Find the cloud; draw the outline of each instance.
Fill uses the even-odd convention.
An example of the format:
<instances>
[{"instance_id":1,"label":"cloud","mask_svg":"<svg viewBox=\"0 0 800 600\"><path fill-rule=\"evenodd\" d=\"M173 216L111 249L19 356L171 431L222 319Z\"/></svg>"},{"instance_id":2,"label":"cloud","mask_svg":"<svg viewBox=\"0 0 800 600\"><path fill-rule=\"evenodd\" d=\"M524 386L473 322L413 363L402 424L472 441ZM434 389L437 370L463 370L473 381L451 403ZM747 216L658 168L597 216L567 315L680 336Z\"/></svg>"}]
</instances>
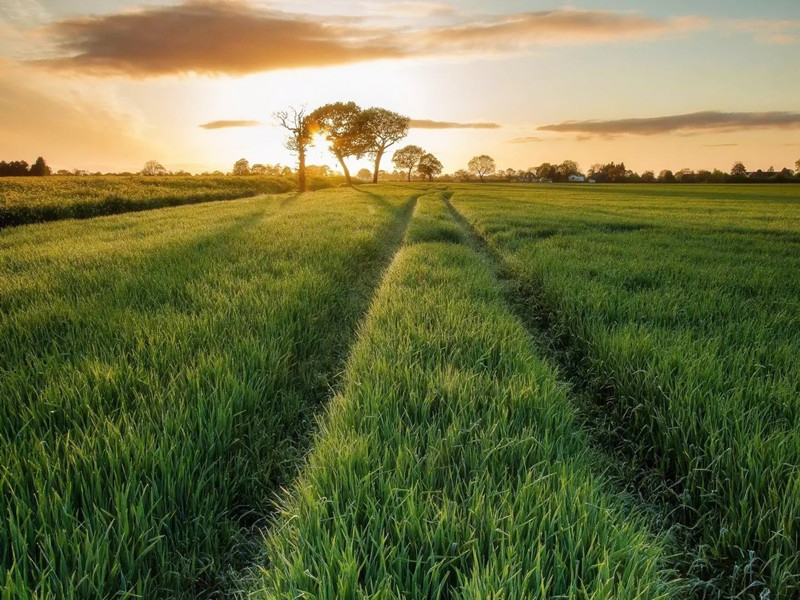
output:
<instances>
[{"instance_id":1,"label":"cloud","mask_svg":"<svg viewBox=\"0 0 800 600\"><path fill-rule=\"evenodd\" d=\"M49 34L56 44L54 57L38 62L42 65L100 75L119 75L137 78L186 73L239 75L290 68L321 67L373 60L436 56L481 55L519 51L536 46L618 42L630 40L651 40L705 28L709 21L699 17L657 19L628 13L566 9L484 17L445 26L412 29L371 25L363 19L351 17L320 17L261 8L241 0L190 0L180 5L143 8L130 12L63 20L51 25Z\"/></svg>"},{"instance_id":2,"label":"cloud","mask_svg":"<svg viewBox=\"0 0 800 600\"><path fill-rule=\"evenodd\" d=\"M211 130L227 128L248 127L254 127L262 125L261 121L251 120L219 120L198 125L204 129Z\"/></svg>"},{"instance_id":3,"label":"cloud","mask_svg":"<svg viewBox=\"0 0 800 600\"><path fill-rule=\"evenodd\" d=\"M42 65L86 72L97 75L120 75L140 77L185 73L242 75L256 72L299 67L319 67L349 63L378 58L400 58L405 54L400 47L382 41L388 31L330 17L325 19L261 9L239 0L194 0L175 6L153 7L131 12L64 20L54 24L51 30L62 56L41 61Z\"/></svg>"},{"instance_id":4,"label":"cloud","mask_svg":"<svg viewBox=\"0 0 800 600\"><path fill-rule=\"evenodd\" d=\"M740 145L737 143L722 143L718 144L706 144L703 146L709 148L728 147L737 147Z\"/></svg>"},{"instance_id":5,"label":"cloud","mask_svg":"<svg viewBox=\"0 0 800 600\"><path fill-rule=\"evenodd\" d=\"M686 114L649 118L635 118L612 120L570 121L546 125L536 128L541 131L576 133L587 135L611 136L618 135L654 135L671 133L728 132L748 130L800 128L800 112L728 112L704 111Z\"/></svg>"},{"instance_id":6,"label":"cloud","mask_svg":"<svg viewBox=\"0 0 800 600\"><path fill-rule=\"evenodd\" d=\"M433 17L450 16L456 14L454 7L444 3L434 2L401 1L385 3L366 2L361 5L370 12L376 12L393 18L402 17Z\"/></svg>"},{"instance_id":7,"label":"cloud","mask_svg":"<svg viewBox=\"0 0 800 600\"><path fill-rule=\"evenodd\" d=\"M521 144L528 143L541 143L555 141L557 141L551 138L544 138L536 136L527 136L523 137L520 137L509 140L509 143Z\"/></svg>"},{"instance_id":8,"label":"cloud","mask_svg":"<svg viewBox=\"0 0 800 600\"><path fill-rule=\"evenodd\" d=\"M423 119L412 119L410 122L410 127L420 129L497 129L501 127L499 124L490 122L454 122L438 121Z\"/></svg>"},{"instance_id":9,"label":"cloud","mask_svg":"<svg viewBox=\"0 0 800 600\"><path fill-rule=\"evenodd\" d=\"M725 28L733 32L749 34L753 36L755 40L761 43L774 44L792 44L800 42L800 20L731 20L726 23Z\"/></svg>"},{"instance_id":10,"label":"cloud","mask_svg":"<svg viewBox=\"0 0 800 600\"><path fill-rule=\"evenodd\" d=\"M497 16L477 22L434 28L420 33L420 37L427 40L432 49L437 46L465 52L506 51L545 45L569 45L593 43L612 43L635 40L655 40L666 36L705 29L710 25L710 20L702 17L690 16L667 19L657 19L634 14L608 11L566 9Z\"/></svg>"}]
</instances>

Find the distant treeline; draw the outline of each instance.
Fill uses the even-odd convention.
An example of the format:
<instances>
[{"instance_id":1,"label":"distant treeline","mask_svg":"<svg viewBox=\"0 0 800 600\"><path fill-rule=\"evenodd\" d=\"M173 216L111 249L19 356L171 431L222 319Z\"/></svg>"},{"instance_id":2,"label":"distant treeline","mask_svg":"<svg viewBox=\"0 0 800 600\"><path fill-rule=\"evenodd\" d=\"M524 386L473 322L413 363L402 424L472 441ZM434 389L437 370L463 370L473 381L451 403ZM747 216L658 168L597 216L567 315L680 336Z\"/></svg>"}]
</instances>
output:
<instances>
[{"instance_id":1,"label":"distant treeline","mask_svg":"<svg viewBox=\"0 0 800 600\"><path fill-rule=\"evenodd\" d=\"M26 161L22 160L10 161L0 161L0 177L5 176L46 176L51 174L51 170L44 160L41 156L36 159L33 165L29 165Z\"/></svg>"},{"instance_id":2,"label":"distant treeline","mask_svg":"<svg viewBox=\"0 0 800 600\"><path fill-rule=\"evenodd\" d=\"M748 171L742 162L736 162L729 173L718 170L701 170L683 169L676 172L669 170L662 170L657 174L653 171L645 171L640 174L627 168L624 163L597 163L592 165L584 175L575 161L568 160L558 164L544 163L537 167L531 167L526 170L507 169L494 171L493 161L488 163L491 168L488 173L484 171L481 177L472 160L468 170L460 170L451 175L442 176L440 180L461 181L468 181L473 178L479 178L484 181L539 182L574 182L611 183L781 183L800 182L800 159L796 163L796 172L786 167L778 171L771 167L767 170ZM492 160L485 156L480 158Z\"/></svg>"}]
</instances>

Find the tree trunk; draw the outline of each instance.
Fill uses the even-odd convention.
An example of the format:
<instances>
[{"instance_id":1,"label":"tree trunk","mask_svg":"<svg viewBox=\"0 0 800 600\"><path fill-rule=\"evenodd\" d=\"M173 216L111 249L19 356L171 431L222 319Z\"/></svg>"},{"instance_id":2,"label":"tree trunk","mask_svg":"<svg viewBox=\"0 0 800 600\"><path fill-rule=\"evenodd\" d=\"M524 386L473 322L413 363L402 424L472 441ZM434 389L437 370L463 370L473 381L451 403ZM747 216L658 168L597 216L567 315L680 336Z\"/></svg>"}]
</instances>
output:
<instances>
[{"instance_id":1,"label":"tree trunk","mask_svg":"<svg viewBox=\"0 0 800 600\"><path fill-rule=\"evenodd\" d=\"M343 156L337 154L337 159L338 159L343 169L346 180L347 185L352 185L351 175L345 163Z\"/></svg>"},{"instance_id":2,"label":"tree trunk","mask_svg":"<svg viewBox=\"0 0 800 600\"><path fill-rule=\"evenodd\" d=\"M298 152L299 162L298 174L299 180L299 192L302 193L306 191L306 176L305 153L305 149L301 147Z\"/></svg>"},{"instance_id":3,"label":"tree trunk","mask_svg":"<svg viewBox=\"0 0 800 600\"><path fill-rule=\"evenodd\" d=\"M379 173L379 168L381 159L384 152L384 148L380 148L376 154L375 164L373 176L373 183L378 183Z\"/></svg>"},{"instance_id":4,"label":"tree trunk","mask_svg":"<svg viewBox=\"0 0 800 600\"><path fill-rule=\"evenodd\" d=\"M408 172L408 177L407 181L410 182L411 182L411 175L412 169L410 168Z\"/></svg>"}]
</instances>

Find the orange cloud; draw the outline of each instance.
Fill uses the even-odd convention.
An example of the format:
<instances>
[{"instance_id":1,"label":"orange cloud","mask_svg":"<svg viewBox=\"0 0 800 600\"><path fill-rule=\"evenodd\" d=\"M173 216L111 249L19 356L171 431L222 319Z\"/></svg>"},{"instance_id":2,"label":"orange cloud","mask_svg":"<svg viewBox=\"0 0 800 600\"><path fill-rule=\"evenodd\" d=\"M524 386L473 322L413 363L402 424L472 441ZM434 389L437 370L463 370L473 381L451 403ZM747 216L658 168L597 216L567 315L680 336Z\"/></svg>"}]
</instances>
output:
<instances>
[{"instance_id":1,"label":"orange cloud","mask_svg":"<svg viewBox=\"0 0 800 600\"><path fill-rule=\"evenodd\" d=\"M711 21L702 17L689 16L666 19L657 19L638 15L606 11L564 9L505 15L475 23L468 23L455 26L434 28L424 32L420 36L433 48L441 46L464 51L487 50L504 51L543 45L562 45L617 42L632 40L653 40L672 34L689 32L707 28Z\"/></svg>"},{"instance_id":2,"label":"orange cloud","mask_svg":"<svg viewBox=\"0 0 800 600\"><path fill-rule=\"evenodd\" d=\"M241 75L287 68L320 67L381 59L504 52L545 45L618 42L628 40L651 40L671 34L696 30L707 26L707 20L697 17L658 19L624 13L583 10L556 10L487 17L471 22L424 29L394 29L369 25L359 18L319 17L259 8L242 0L191 0L180 5L144 8L133 12L64 20L54 24L49 31L57 43L58 57L38 62L46 66L95 74L145 77L185 73Z\"/></svg>"},{"instance_id":3,"label":"orange cloud","mask_svg":"<svg viewBox=\"0 0 800 600\"><path fill-rule=\"evenodd\" d=\"M412 119L410 122L410 127L420 129L496 129L501 127L499 124L490 122L477 122L471 123L438 121L423 119Z\"/></svg>"},{"instance_id":4,"label":"orange cloud","mask_svg":"<svg viewBox=\"0 0 800 600\"><path fill-rule=\"evenodd\" d=\"M261 121L251 120L219 120L198 125L204 129L211 130L227 128L248 127L254 127L262 125Z\"/></svg>"},{"instance_id":5,"label":"orange cloud","mask_svg":"<svg viewBox=\"0 0 800 600\"><path fill-rule=\"evenodd\" d=\"M670 133L691 133L712 131L727 132L746 130L800 128L800 113L792 112L728 112L704 111L695 113L649 118L637 118L613 120L570 121L538 127L540 131L575 133L608 136L629 134L634 135L654 135Z\"/></svg>"},{"instance_id":6,"label":"orange cloud","mask_svg":"<svg viewBox=\"0 0 800 600\"><path fill-rule=\"evenodd\" d=\"M81 71L99 75L121 75L140 77L191 72L210 75L221 74L242 75L255 72L300 67L320 67L367 60L374 58L403 57L404 51L381 40L387 31L334 19L324 19L260 9L244 2L219 0L194 0L176 6L156 7L118 14L65 20L54 24L51 30L64 56L38 62L46 66Z\"/></svg>"}]
</instances>

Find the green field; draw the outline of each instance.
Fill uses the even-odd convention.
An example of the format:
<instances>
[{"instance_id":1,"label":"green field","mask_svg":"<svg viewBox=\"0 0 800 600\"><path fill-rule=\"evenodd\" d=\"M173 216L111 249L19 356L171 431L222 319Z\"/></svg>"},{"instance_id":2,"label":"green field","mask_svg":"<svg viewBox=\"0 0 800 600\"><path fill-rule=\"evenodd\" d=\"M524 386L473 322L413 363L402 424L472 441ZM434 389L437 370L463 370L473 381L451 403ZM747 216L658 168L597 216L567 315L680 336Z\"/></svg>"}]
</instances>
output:
<instances>
[{"instance_id":1,"label":"green field","mask_svg":"<svg viewBox=\"0 0 800 600\"><path fill-rule=\"evenodd\" d=\"M793 598L800 594L800 189L793 186L385 185L283 194L0 230L0 538L0 598L185 598L248 596L254 598L504 598L508 599ZM54 198L77 198L83 191L65 189Z\"/></svg>"},{"instance_id":2,"label":"green field","mask_svg":"<svg viewBox=\"0 0 800 600\"><path fill-rule=\"evenodd\" d=\"M259 194L286 192L297 187L290 179L275 177L186 177L170 176L166 177L118 176L67 177L52 176L48 177L0 177L0 228L11 226L73 218L87 218L162 207L247 197Z\"/></svg>"}]
</instances>

